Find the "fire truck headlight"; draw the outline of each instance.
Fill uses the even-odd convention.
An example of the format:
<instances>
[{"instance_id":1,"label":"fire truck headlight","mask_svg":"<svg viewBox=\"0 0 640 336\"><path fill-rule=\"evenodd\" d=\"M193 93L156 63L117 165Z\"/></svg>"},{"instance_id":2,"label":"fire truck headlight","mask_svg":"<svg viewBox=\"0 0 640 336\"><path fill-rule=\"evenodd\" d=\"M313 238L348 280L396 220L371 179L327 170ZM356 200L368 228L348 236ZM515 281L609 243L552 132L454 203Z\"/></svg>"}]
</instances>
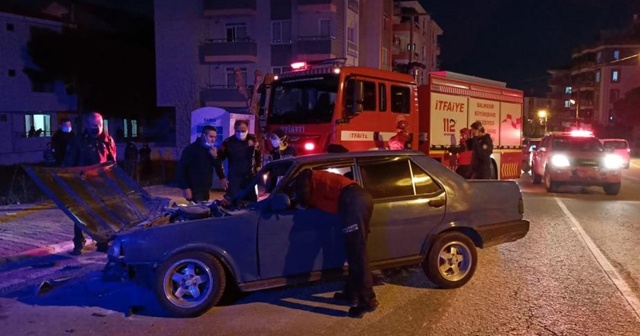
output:
<instances>
[{"instance_id":1,"label":"fire truck headlight","mask_svg":"<svg viewBox=\"0 0 640 336\"><path fill-rule=\"evenodd\" d=\"M623 165L623 160L619 155L611 154L607 154L604 159L604 164L605 168L610 169L617 169L622 167Z\"/></svg>"},{"instance_id":2,"label":"fire truck headlight","mask_svg":"<svg viewBox=\"0 0 640 336\"><path fill-rule=\"evenodd\" d=\"M567 156L562 154L557 154L553 156L552 155L551 161L552 165L559 168L564 167L568 167L571 165Z\"/></svg>"},{"instance_id":3,"label":"fire truck headlight","mask_svg":"<svg viewBox=\"0 0 640 336\"><path fill-rule=\"evenodd\" d=\"M315 144L311 142L308 142L304 144L304 149L307 151L311 151L315 150Z\"/></svg>"}]
</instances>

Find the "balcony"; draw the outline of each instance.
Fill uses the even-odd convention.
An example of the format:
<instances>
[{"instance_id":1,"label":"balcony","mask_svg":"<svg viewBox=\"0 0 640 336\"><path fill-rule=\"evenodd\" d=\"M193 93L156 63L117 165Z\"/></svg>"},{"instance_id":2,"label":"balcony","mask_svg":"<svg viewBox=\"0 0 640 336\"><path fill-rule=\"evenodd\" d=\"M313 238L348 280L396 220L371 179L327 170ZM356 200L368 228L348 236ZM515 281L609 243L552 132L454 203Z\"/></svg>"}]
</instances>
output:
<instances>
[{"instance_id":1,"label":"balcony","mask_svg":"<svg viewBox=\"0 0 640 336\"><path fill-rule=\"evenodd\" d=\"M247 101L240 93L237 86L215 85L210 85L200 91L200 100L204 106L230 107L241 108L247 107ZM249 86L246 91L253 92L253 86Z\"/></svg>"},{"instance_id":2,"label":"balcony","mask_svg":"<svg viewBox=\"0 0 640 336\"><path fill-rule=\"evenodd\" d=\"M349 41L347 43L347 54L350 56L354 57L358 57L358 46L355 42Z\"/></svg>"},{"instance_id":3,"label":"balcony","mask_svg":"<svg viewBox=\"0 0 640 336\"><path fill-rule=\"evenodd\" d=\"M256 7L257 0L236 0L232 1L210 0L204 0L204 16L214 17L215 16L232 16L236 15L240 16L249 15L255 15L257 12Z\"/></svg>"},{"instance_id":4,"label":"balcony","mask_svg":"<svg viewBox=\"0 0 640 336\"><path fill-rule=\"evenodd\" d=\"M205 63L255 63L257 60L257 43L249 38L245 38L232 40L224 39L208 39L200 48L201 60Z\"/></svg>"},{"instance_id":5,"label":"balcony","mask_svg":"<svg viewBox=\"0 0 640 336\"><path fill-rule=\"evenodd\" d=\"M337 12L338 7L337 0L298 0L298 10L302 12Z\"/></svg>"},{"instance_id":6,"label":"balcony","mask_svg":"<svg viewBox=\"0 0 640 336\"><path fill-rule=\"evenodd\" d=\"M393 61L395 62L404 64L409 62L410 55L410 51L405 50L398 53L394 53L392 56ZM420 61L420 55L414 51L412 61Z\"/></svg>"},{"instance_id":7,"label":"balcony","mask_svg":"<svg viewBox=\"0 0 640 336\"><path fill-rule=\"evenodd\" d=\"M359 0L348 0L348 8L352 10L357 13L359 12Z\"/></svg>"},{"instance_id":8,"label":"balcony","mask_svg":"<svg viewBox=\"0 0 640 336\"><path fill-rule=\"evenodd\" d=\"M298 36L298 54L320 54L327 55L331 54L338 55L340 50L340 43L337 42L335 36Z\"/></svg>"}]
</instances>

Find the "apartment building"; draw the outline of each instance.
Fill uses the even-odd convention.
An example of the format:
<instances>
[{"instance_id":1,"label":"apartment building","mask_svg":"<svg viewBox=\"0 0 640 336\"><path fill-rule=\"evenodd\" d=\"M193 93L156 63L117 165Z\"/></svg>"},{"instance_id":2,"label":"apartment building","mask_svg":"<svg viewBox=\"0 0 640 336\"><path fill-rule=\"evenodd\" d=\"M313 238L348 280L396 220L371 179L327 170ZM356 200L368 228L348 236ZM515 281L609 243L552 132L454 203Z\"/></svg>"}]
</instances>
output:
<instances>
[{"instance_id":1,"label":"apartment building","mask_svg":"<svg viewBox=\"0 0 640 336\"><path fill-rule=\"evenodd\" d=\"M57 131L58 118L69 115L77 106L76 97L66 93L64 83L57 81L50 81L38 75L37 71L24 71L28 68L33 69L37 68L26 51L32 34L39 29L61 30L63 23L59 21L40 15L36 17L4 12L0 12L0 134L3 134L3 139L0 143L0 164L30 163L42 161L42 154L53 132ZM37 135L29 137L29 131L33 125L34 130L40 130Z\"/></svg>"},{"instance_id":2,"label":"apartment building","mask_svg":"<svg viewBox=\"0 0 640 336\"><path fill-rule=\"evenodd\" d=\"M290 70L290 64L295 61L309 61L333 58L345 58L347 65L366 66L391 70L394 60L394 8L393 0L240 0L230 1L208 0L155 0L157 96L158 105L176 109L178 147L187 144L190 111L203 106L217 106L232 112L247 111L247 97L238 87L238 83L244 83L249 93L265 72L277 74ZM416 30L416 61L423 61L431 71L437 68L438 43L433 41L442 32L429 16L419 16L419 26ZM423 56L428 50L434 51L427 56Z\"/></svg>"},{"instance_id":3,"label":"apartment building","mask_svg":"<svg viewBox=\"0 0 640 336\"><path fill-rule=\"evenodd\" d=\"M565 70L552 70L549 85L552 89L550 98L555 100L554 106L561 106L564 110L568 109L569 113L560 113L563 125L576 125L576 120L581 124L597 123L604 125L617 123L614 103L625 95L630 90L640 86L640 19L635 15L633 23L628 29L601 32L599 40L591 45L578 48L572 53L570 66Z\"/></svg>"},{"instance_id":4,"label":"apartment building","mask_svg":"<svg viewBox=\"0 0 640 336\"><path fill-rule=\"evenodd\" d=\"M570 127L575 124L575 107L572 112L571 106L573 106L572 99L571 69L567 66L548 70L550 77L548 83L550 90L548 95L549 101L548 120L559 130L560 130Z\"/></svg>"},{"instance_id":5,"label":"apartment building","mask_svg":"<svg viewBox=\"0 0 640 336\"><path fill-rule=\"evenodd\" d=\"M426 84L428 72L439 70L439 64L440 46L438 42L438 37L443 34L443 30L439 26L427 12L418 1L396 1L394 5L393 44L392 53L393 62L397 68L412 62L418 62L425 65L425 69L420 70L415 74L419 84Z\"/></svg>"}]
</instances>

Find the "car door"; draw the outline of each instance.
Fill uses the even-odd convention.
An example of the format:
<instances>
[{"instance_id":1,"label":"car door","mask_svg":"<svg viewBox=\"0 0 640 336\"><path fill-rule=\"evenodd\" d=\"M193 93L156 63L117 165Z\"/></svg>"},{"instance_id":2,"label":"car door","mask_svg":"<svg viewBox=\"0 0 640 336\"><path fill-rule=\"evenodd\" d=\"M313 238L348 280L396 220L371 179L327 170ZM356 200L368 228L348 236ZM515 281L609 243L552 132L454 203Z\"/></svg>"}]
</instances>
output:
<instances>
[{"instance_id":1,"label":"car door","mask_svg":"<svg viewBox=\"0 0 640 336\"><path fill-rule=\"evenodd\" d=\"M342 229L342 224L337 216L312 208L302 209L296 208L295 199L288 209L276 211L265 209L261 215L258 231L258 243L260 274L263 279L288 276L342 267L346 259ZM304 168L321 169L353 178L354 159L346 159L341 161L328 164L316 164L299 167L283 181L281 186L276 189L276 193L284 193L292 198L295 187L295 175Z\"/></svg>"},{"instance_id":2,"label":"car door","mask_svg":"<svg viewBox=\"0 0 640 336\"><path fill-rule=\"evenodd\" d=\"M358 159L359 174L364 188L371 194L374 200L374 208L368 244L370 261L373 262L420 255L427 233L435 226L441 222L445 213L446 203L446 195L444 189L424 170L409 158L395 157Z\"/></svg>"},{"instance_id":3,"label":"car door","mask_svg":"<svg viewBox=\"0 0 640 336\"><path fill-rule=\"evenodd\" d=\"M539 175L544 175L544 166L546 163L547 157L549 153L550 148L549 147L551 141L549 137L542 138L542 140L538 149L534 151L533 158L533 172Z\"/></svg>"}]
</instances>

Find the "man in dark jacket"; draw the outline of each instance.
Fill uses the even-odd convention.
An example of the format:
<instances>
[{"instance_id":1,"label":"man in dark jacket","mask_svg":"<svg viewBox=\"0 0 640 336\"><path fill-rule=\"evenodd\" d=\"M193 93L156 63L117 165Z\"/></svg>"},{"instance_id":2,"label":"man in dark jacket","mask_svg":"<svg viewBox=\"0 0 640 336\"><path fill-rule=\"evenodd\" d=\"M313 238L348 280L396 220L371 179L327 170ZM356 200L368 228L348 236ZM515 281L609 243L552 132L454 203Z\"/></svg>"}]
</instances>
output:
<instances>
[{"instance_id":1,"label":"man in dark jacket","mask_svg":"<svg viewBox=\"0 0 640 336\"><path fill-rule=\"evenodd\" d=\"M221 170L219 161L217 160L218 152L215 147L217 132L213 126L207 125L203 127L201 135L192 143L185 148L182 152L178 167L177 176L178 185L183 191L183 196L187 201L194 202L208 201L210 197L210 192L213 182L213 175L214 169ZM226 188L228 184L225 179L221 179L222 186Z\"/></svg>"},{"instance_id":2,"label":"man in dark jacket","mask_svg":"<svg viewBox=\"0 0 640 336\"><path fill-rule=\"evenodd\" d=\"M67 148L63 165L67 167L95 165L109 161L116 162L116 148L114 140L103 128L103 119L100 113L94 112L84 116L84 131L73 138ZM78 226L74 226L74 246L73 255L81 255L85 243L85 239L82 231ZM107 242L98 242L97 247L99 252L106 252L108 247Z\"/></svg>"},{"instance_id":3,"label":"man in dark jacket","mask_svg":"<svg viewBox=\"0 0 640 336\"><path fill-rule=\"evenodd\" d=\"M234 125L235 134L224 140L218 152L218 160L220 163L216 168L218 176L221 180L228 178L228 184L227 193L225 199L234 201L238 193L250 183L260 167L261 161L261 154L260 143L254 134L249 134L248 129L248 122L245 120L237 120ZM254 193L247 193L246 200L251 201L257 200L257 195ZM228 158L228 171L226 175L222 167L222 162Z\"/></svg>"},{"instance_id":4,"label":"man in dark jacket","mask_svg":"<svg viewBox=\"0 0 640 336\"><path fill-rule=\"evenodd\" d=\"M366 313L374 311L379 306L373 287L373 279L369 264L367 253L367 240L370 228L369 227L373 211L373 201L371 195L353 180L341 175L318 170L304 169L296 179L296 194L299 207L305 208L310 207L341 216L346 245L346 254L348 265L348 279L343 291L334 294L334 299L349 302L352 306L349 310L349 317L360 318Z\"/></svg>"},{"instance_id":5,"label":"man in dark jacket","mask_svg":"<svg viewBox=\"0 0 640 336\"><path fill-rule=\"evenodd\" d=\"M490 135L485 133L485 129L479 121L476 121L470 126L473 137L469 142L472 153L472 159L471 163L472 173L471 179L492 179L492 163L491 156L493 149L493 144Z\"/></svg>"},{"instance_id":6,"label":"man in dark jacket","mask_svg":"<svg viewBox=\"0 0 640 336\"><path fill-rule=\"evenodd\" d=\"M59 128L54 134L52 138L52 148L55 160L55 166L61 166L65 157L67 147L72 139L76 136L72 129L72 125L71 120L67 118L60 119Z\"/></svg>"}]
</instances>

